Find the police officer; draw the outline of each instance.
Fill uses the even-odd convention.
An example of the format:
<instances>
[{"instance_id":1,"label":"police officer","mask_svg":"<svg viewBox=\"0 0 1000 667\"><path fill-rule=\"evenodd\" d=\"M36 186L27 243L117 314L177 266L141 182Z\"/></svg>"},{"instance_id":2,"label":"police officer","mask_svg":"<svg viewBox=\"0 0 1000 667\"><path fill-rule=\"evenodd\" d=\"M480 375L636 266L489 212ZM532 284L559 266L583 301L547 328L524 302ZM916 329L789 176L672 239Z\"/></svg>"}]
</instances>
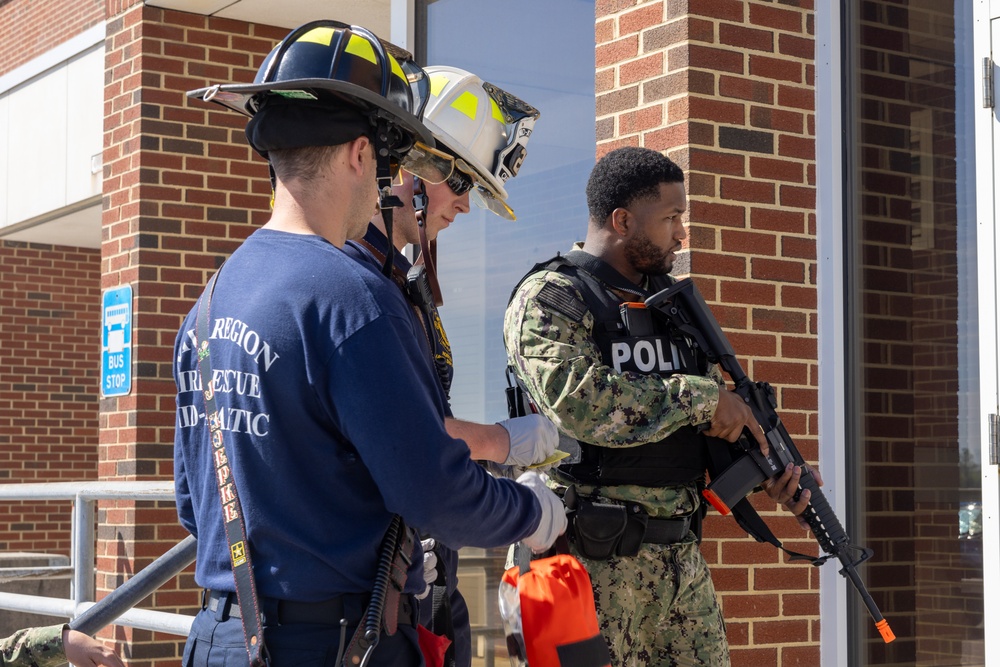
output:
<instances>
[{"instance_id":1,"label":"police officer","mask_svg":"<svg viewBox=\"0 0 1000 667\"><path fill-rule=\"evenodd\" d=\"M702 507L700 492L706 472L706 437L713 436L733 442L748 427L765 453L767 444L747 405L727 389L718 367L711 365L685 340L651 328L638 308L629 322L623 320L620 304L639 301L673 283L668 274L686 234L682 220L687 204L682 171L669 159L650 149L628 147L611 151L595 165L586 187L590 220L583 247L535 267L515 290L505 316L505 342L512 367L541 410L580 445L580 459L560 466L552 476L568 488L566 501L576 509L571 546L583 560L591 576L602 632L608 641L613 665L692 665L722 667L730 664L725 628L707 566L697 546ZM799 515L808 503L809 492L792 501L802 470L792 467L765 485L769 495Z\"/></svg>"},{"instance_id":2,"label":"police officer","mask_svg":"<svg viewBox=\"0 0 1000 667\"><path fill-rule=\"evenodd\" d=\"M434 362L445 397L449 397L454 372L450 345L434 299L440 295L436 282L436 268L430 247L457 216L470 211L470 194L479 205L506 219L514 218L506 198L505 179L517 174L538 112L524 102L467 71L455 67L433 66L425 68L430 93L421 118L435 138L435 147L419 145L403 159L403 182L392 189L404 204L393 215L393 245L400 251L409 244L421 249L420 263L415 268L399 253L394 254L393 280L406 296L420 324L421 338ZM509 466L524 467L544 462L556 449L559 434L548 418L534 414L485 425L454 418L447 404L446 428L452 436L467 442L472 459ZM420 603L421 623L435 631L448 634L453 643L447 660L460 667L471 666L471 630L466 602L458 589L458 553L439 543L435 550L444 571L446 598L439 594ZM389 245L381 215L375 214L362 241L349 241L345 250L362 261L383 265ZM517 165L503 156L514 154L516 149Z\"/></svg>"},{"instance_id":3,"label":"police officer","mask_svg":"<svg viewBox=\"0 0 1000 667\"><path fill-rule=\"evenodd\" d=\"M78 667L124 667L120 658L110 649L100 642L83 633L70 629L68 625L60 624L51 626L37 627L23 629L0 641L0 664L4 667L55 667L69 662Z\"/></svg>"},{"instance_id":4,"label":"police officer","mask_svg":"<svg viewBox=\"0 0 1000 667\"><path fill-rule=\"evenodd\" d=\"M433 138L412 113L412 94L402 69L370 31L333 21L318 21L293 30L265 59L253 84L216 85L192 94L251 116L246 131L250 144L268 159L273 174L274 202L271 218L234 252L181 326L175 345L178 420L175 439L175 477L179 521L199 540L195 580L207 591L185 647L184 665L246 664L263 643L274 667L328 661L370 642L360 631L378 576L382 546L400 542L387 574L401 585L374 617L380 639L366 659L370 665L422 665L412 597L425 588L420 547L408 548L396 517L451 545L492 547L523 538L535 549L545 549L566 526L561 504L532 472L515 482L492 479L469 458L468 448L444 431L444 398L401 292L375 267L361 264L342 252L346 240L362 235L374 206L391 207L393 170L416 140L433 146ZM236 541L225 533L242 520L246 538ZM243 578L238 589L233 576L249 569L250 592ZM262 616L263 637L253 632L252 617Z\"/></svg>"}]
</instances>

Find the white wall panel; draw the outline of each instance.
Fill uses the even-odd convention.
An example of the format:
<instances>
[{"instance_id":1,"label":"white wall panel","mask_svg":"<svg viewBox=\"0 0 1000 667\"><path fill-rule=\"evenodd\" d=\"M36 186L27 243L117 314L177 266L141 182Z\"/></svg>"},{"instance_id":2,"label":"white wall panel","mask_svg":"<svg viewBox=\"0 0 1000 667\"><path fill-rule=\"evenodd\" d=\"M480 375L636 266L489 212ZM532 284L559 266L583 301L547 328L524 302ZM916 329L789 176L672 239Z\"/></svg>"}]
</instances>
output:
<instances>
[{"instance_id":1,"label":"white wall panel","mask_svg":"<svg viewBox=\"0 0 1000 667\"><path fill-rule=\"evenodd\" d=\"M0 230L8 224L8 211L10 199L7 195L7 184L8 164L10 159L9 142L9 136L11 132L9 118L9 102L7 96L0 96Z\"/></svg>"},{"instance_id":2,"label":"white wall panel","mask_svg":"<svg viewBox=\"0 0 1000 667\"><path fill-rule=\"evenodd\" d=\"M66 180L65 154L67 102L66 98L68 70L64 67L58 67L26 85L15 90L9 96L9 168L7 180L8 226L65 206Z\"/></svg>"},{"instance_id":3,"label":"white wall panel","mask_svg":"<svg viewBox=\"0 0 1000 667\"><path fill-rule=\"evenodd\" d=\"M102 182L102 171L99 167L103 143L103 103L104 49L95 49L68 64L67 124L65 161L66 165L66 205L101 194ZM97 174L92 171L92 157L98 155Z\"/></svg>"}]
</instances>

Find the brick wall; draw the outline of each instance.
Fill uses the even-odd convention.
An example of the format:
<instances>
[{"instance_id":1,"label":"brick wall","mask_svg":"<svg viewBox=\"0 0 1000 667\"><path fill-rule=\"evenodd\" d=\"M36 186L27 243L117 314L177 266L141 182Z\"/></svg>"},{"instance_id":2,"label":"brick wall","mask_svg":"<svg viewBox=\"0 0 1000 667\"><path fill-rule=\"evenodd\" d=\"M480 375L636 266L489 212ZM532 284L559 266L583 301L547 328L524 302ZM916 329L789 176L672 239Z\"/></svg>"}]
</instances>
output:
<instances>
[{"instance_id":1,"label":"brick wall","mask_svg":"<svg viewBox=\"0 0 1000 667\"><path fill-rule=\"evenodd\" d=\"M102 22L105 17L105 0L18 0L9 0L0 3L0 75L7 73L57 45Z\"/></svg>"},{"instance_id":2,"label":"brick wall","mask_svg":"<svg viewBox=\"0 0 1000 667\"><path fill-rule=\"evenodd\" d=\"M95 479L97 469L97 389L100 364L99 275L100 266L97 252L82 249L4 241L0 243L0 464L0 484ZM29 503L0 502L0 551L34 551L70 555L70 502Z\"/></svg>"},{"instance_id":3,"label":"brick wall","mask_svg":"<svg viewBox=\"0 0 1000 667\"><path fill-rule=\"evenodd\" d=\"M816 300L813 0L760 1L756 0L598 0L596 7L596 89L598 156L621 145L637 145L663 151L686 170L689 199L688 255L675 273L691 271L740 356L741 363L753 379L770 381L778 388L779 412L807 461L818 458ZM818 570L802 564L787 564L774 548L751 541L732 520L714 515L708 519L703 550L722 600L734 665L819 665L819 615ZM779 512L765 496L753 501L777 534L791 548L815 553L818 548L787 513Z\"/></svg>"},{"instance_id":4,"label":"brick wall","mask_svg":"<svg viewBox=\"0 0 1000 667\"><path fill-rule=\"evenodd\" d=\"M212 271L267 217L270 190L265 162L253 156L243 137L244 118L185 97L185 91L213 83L251 80L264 56L288 31L138 5L108 18L103 240L101 255L102 287L131 284L135 295L133 391L130 396L101 401L100 475L105 479L172 478L172 448L175 419L172 348L177 329ZM98 590L108 592L184 536L172 504L121 503L104 506L100 514ZM175 664L183 642L174 636L119 629L115 637L131 641L131 664ZM162 589L150 601L159 608L191 611L197 600L190 572Z\"/></svg>"}]
</instances>

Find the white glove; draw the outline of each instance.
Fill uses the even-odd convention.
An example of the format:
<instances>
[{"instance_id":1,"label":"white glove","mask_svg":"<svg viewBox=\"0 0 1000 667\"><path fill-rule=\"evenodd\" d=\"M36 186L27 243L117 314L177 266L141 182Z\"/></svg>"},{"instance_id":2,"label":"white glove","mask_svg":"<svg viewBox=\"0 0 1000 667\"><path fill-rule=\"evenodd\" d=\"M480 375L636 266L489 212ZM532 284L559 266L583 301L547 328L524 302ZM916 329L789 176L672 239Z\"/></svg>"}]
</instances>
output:
<instances>
[{"instance_id":1,"label":"white glove","mask_svg":"<svg viewBox=\"0 0 1000 667\"><path fill-rule=\"evenodd\" d=\"M509 453L503 465L526 467L540 463L553 454L559 442L559 433L555 425L547 418L539 414L530 414L522 417L510 418L497 423L507 430L510 443Z\"/></svg>"},{"instance_id":2,"label":"white glove","mask_svg":"<svg viewBox=\"0 0 1000 667\"><path fill-rule=\"evenodd\" d=\"M437 578L437 565L438 559L436 554L433 550L435 545L434 539L421 540L421 545L423 549L423 577L425 584L424 591L414 597L419 600L423 600L430 593L432 586Z\"/></svg>"},{"instance_id":3,"label":"white glove","mask_svg":"<svg viewBox=\"0 0 1000 667\"><path fill-rule=\"evenodd\" d=\"M532 471L528 471L519 476L516 481L530 489L535 495L541 507L541 519L537 529L533 534L522 539L522 542L536 553L544 552L553 544L557 537L565 532L567 527L567 519L564 506L561 499L545 485L538 473Z\"/></svg>"}]
</instances>

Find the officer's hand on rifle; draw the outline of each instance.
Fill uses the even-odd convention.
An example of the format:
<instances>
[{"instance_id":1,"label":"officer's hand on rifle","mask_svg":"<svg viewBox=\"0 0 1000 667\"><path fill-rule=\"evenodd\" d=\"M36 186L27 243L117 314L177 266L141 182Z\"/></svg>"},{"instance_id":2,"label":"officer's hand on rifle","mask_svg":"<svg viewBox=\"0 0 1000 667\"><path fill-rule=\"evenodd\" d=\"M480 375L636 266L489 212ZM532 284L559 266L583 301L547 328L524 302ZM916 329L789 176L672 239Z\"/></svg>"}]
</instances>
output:
<instances>
[{"instance_id":1,"label":"officer's hand on rifle","mask_svg":"<svg viewBox=\"0 0 1000 667\"><path fill-rule=\"evenodd\" d=\"M790 462L783 473L764 482L762 486L769 497L795 515L800 526L804 529L809 529L808 525L801 515L809 504L811 493L808 489L803 489L800 494L798 486L802 471L802 466L795 466ZM823 481L818 470L809 466L818 485L822 487Z\"/></svg>"},{"instance_id":2,"label":"officer's hand on rifle","mask_svg":"<svg viewBox=\"0 0 1000 667\"><path fill-rule=\"evenodd\" d=\"M718 405L710 423L710 427L705 433L709 436L721 438L729 442L736 442L746 428L753 435L758 444L763 455L768 457L769 447L760 426L754 417L749 407L739 395L720 387Z\"/></svg>"}]
</instances>

